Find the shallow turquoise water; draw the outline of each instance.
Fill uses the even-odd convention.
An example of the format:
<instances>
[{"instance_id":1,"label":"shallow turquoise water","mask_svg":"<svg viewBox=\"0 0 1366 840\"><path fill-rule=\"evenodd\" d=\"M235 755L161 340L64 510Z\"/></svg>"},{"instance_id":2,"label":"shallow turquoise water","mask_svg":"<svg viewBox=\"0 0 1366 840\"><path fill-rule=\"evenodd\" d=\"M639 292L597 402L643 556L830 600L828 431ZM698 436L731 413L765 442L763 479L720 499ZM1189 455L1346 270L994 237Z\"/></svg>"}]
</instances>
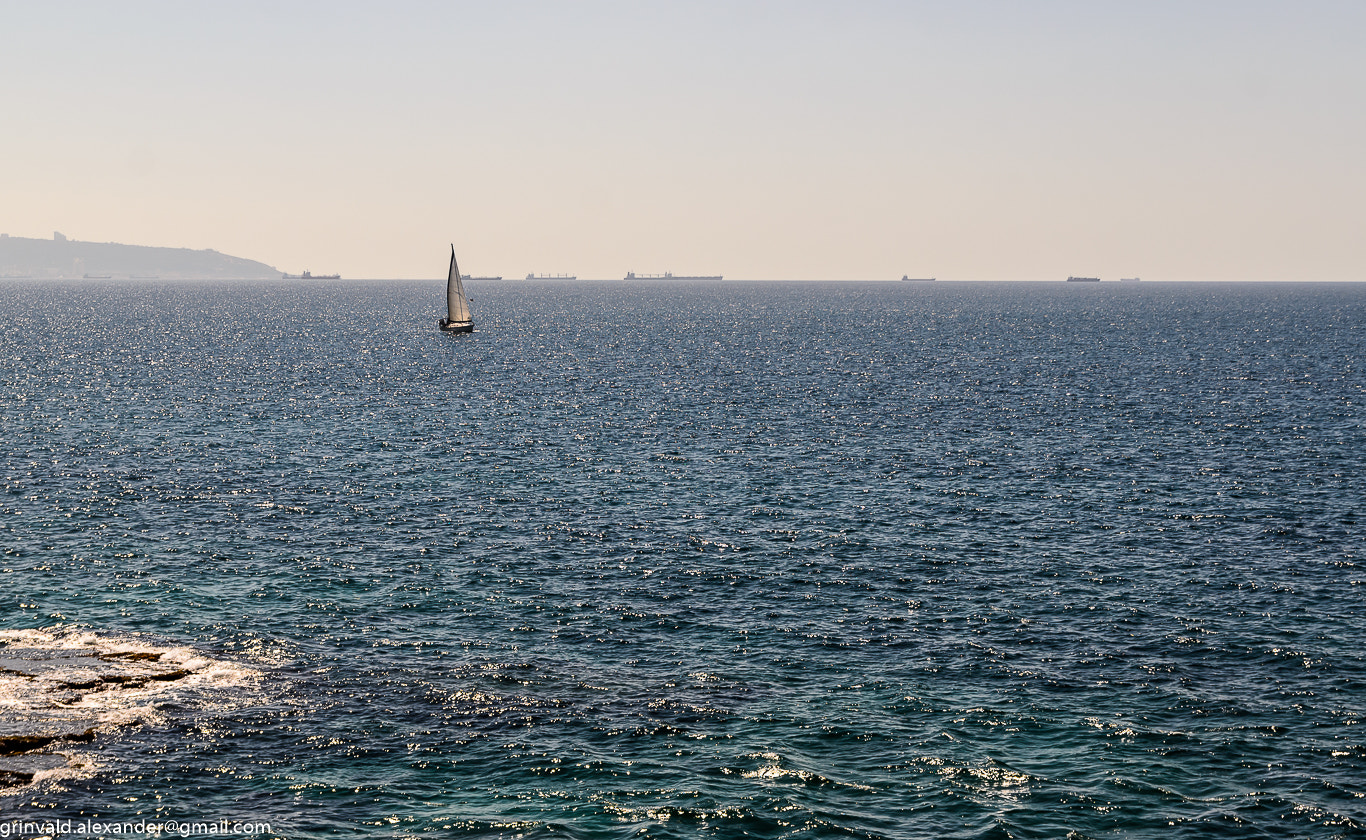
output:
<instances>
[{"instance_id":1,"label":"shallow turquoise water","mask_svg":"<svg viewBox=\"0 0 1366 840\"><path fill-rule=\"evenodd\" d=\"M1366 820L1366 623L1362 587L1366 287L1359 285L776 284L471 283L478 333L454 337L436 332L439 283L10 283L0 288L2 628L77 630L189 647L252 672L250 683L163 696L140 724L108 725L86 749L96 767L0 795L0 814L265 818L279 837L323 834L621 837L1361 837Z\"/></svg>"}]
</instances>

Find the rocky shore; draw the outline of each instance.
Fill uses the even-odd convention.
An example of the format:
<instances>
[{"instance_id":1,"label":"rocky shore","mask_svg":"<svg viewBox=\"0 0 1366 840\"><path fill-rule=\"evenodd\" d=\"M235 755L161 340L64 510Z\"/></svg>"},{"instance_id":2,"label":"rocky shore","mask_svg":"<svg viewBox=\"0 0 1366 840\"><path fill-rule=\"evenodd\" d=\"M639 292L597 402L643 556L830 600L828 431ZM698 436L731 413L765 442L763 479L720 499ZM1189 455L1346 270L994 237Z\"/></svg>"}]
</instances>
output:
<instances>
[{"instance_id":1,"label":"rocky shore","mask_svg":"<svg viewBox=\"0 0 1366 840\"><path fill-rule=\"evenodd\" d=\"M84 634L37 631L0 632L0 788L28 784L40 778L84 769L88 758L79 757L77 745L92 741L97 735L154 718L160 701L179 685L213 680L215 670L222 672L221 664L183 648L160 648L144 642Z\"/></svg>"}]
</instances>

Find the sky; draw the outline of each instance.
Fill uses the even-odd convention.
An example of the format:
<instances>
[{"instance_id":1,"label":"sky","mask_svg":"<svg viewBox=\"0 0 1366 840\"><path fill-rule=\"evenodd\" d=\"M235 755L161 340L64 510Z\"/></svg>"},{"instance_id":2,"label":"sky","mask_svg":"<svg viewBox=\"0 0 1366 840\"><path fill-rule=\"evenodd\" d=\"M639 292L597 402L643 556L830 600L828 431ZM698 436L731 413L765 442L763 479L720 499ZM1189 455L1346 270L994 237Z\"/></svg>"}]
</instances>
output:
<instances>
[{"instance_id":1,"label":"sky","mask_svg":"<svg viewBox=\"0 0 1366 840\"><path fill-rule=\"evenodd\" d=\"M207 249L258 260L281 269L367 278L440 278L452 242L467 273L519 277L529 273L617 279L627 273L723 274L729 279L890 280L906 274L952 280L1054 280L1074 275L1161 280L1366 280L1366 3L1359 0L1084 0L918 0L450 1L107 2L0 0L0 233Z\"/></svg>"}]
</instances>

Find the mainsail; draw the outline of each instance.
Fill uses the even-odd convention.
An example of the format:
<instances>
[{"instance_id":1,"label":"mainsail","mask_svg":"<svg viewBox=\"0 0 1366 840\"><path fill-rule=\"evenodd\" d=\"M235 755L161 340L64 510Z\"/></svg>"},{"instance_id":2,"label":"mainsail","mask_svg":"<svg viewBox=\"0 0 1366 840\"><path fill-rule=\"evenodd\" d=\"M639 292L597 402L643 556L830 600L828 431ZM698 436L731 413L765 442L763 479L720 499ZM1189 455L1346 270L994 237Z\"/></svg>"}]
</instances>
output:
<instances>
[{"instance_id":1,"label":"mainsail","mask_svg":"<svg viewBox=\"0 0 1366 840\"><path fill-rule=\"evenodd\" d=\"M459 271L454 250L452 244L447 290L448 312L447 317L449 322L454 323L468 322L472 321L468 302Z\"/></svg>"}]
</instances>

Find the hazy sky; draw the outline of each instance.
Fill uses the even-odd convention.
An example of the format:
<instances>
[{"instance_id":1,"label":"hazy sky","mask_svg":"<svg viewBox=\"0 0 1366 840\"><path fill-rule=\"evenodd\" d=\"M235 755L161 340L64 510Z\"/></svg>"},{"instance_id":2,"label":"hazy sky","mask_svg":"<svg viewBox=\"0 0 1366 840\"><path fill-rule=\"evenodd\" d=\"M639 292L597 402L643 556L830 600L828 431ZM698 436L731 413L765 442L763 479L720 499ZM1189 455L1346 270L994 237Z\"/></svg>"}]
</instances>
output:
<instances>
[{"instance_id":1,"label":"hazy sky","mask_svg":"<svg viewBox=\"0 0 1366 840\"><path fill-rule=\"evenodd\" d=\"M1366 2L1215 0L861 2L857 0L558 2L38 2L0 0L0 233L214 249L290 270L361 277L438 277L451 241L473 274L571 273L596 278L668 271L754 279L1057 279L1073 274L1154 279L1366 279Z\"/></svg>"}]
</instances>

